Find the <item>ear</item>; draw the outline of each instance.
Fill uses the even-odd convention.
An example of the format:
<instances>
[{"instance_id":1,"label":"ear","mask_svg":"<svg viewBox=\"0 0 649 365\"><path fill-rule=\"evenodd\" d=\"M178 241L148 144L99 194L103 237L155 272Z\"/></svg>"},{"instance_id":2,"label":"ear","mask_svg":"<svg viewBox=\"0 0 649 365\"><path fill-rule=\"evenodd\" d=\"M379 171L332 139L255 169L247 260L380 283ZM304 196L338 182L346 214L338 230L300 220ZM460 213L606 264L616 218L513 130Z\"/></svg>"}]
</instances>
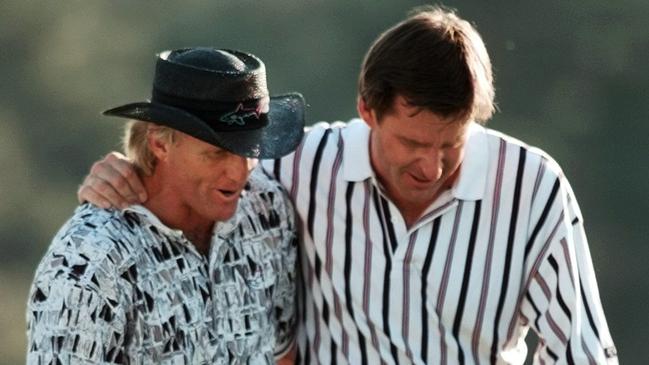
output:
<instances>
[{"instance_id":1,"label":"ear","mask_svg":"<svg viewBox=\"0 0 649 365\"><path fill-rule=\"evenodd\" d=\"M371 128L375 127L377 124L376 114L373 110L369 108L363 98L359 95L357 98L357 110L359 115L366 123Z\"/></svg>"},{"instance_id":2,"label":"ear","mask_svg":"<svg viewBox=\"0 0 649 365\"><path fill-rule=\"evenodd\" d=\"M163 138L162 139L160 134L155 126L149 126L146 137L147 137L147 142L149 149L153 154L159 161L165 161L168 156L170 147L168 141Z\"/></svg>"}]
</instances>

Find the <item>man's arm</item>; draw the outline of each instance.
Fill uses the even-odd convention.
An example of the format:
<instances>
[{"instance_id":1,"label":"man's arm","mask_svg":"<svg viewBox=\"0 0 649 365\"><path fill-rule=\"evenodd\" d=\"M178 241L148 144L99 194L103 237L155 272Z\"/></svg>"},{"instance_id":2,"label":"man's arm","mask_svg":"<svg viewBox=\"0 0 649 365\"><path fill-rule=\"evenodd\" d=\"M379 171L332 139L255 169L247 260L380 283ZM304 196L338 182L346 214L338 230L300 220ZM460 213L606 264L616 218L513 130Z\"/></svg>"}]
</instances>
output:
<instances>
[{"instance_id":1,"label":"man's arm","mask_svg":"<svg viewBox=\"0 0 649 365\"><path fill-rule=\"evenodd\" d=\"M79 202L87 201L102 208L116 207L120 208L124 208L129 205L143 203L147 198L146 192L138 175L131 162L123 155L117 152L111 152L103 159L94 163L88 175L78 189L77 195Z\"/></svg>"},{"instance_id":2,"label":"man's arm","mask_svg":"<svg viewBox=\"0 0 649 365\"><path fill-rule=\"evenodd\" d=\"M86 201L102 208L118 207L123 208L133 204L139 204L146 201L147 195L140 179L132 163L123 154L114 151L109 153L102 159L93 164L89 173L79 187L77 197L80 203ZM283 184L285 188L290 189L290 180L287 176L292 172L292 167L296 153L291 153L281 158L274 160L264 160L260 161L265 170ZM309 134L311 127L305 127L305 137ZM327 126L323 122L319 126ZM280 179L280 172L284 173Z\"/></svg>"},{"instance_id":3,"label":"man's arm","mask_svg":"<svg viewBox=\"0 0 649 365\"><path fill-rule=\"evenodd\" d=\"M521 303L521 313L540 337L540 344L534 356L534 363L618 364L615 349L602 308L581 214L578 206L567 180L563 177L556 177L554 184L557 184L556 194L540 199L545 213L545 218L543 228L538 227L536 236L532 237L540 249L534 261L530 261L531 269L526 290Z\"/></svg>"}]
</instances>

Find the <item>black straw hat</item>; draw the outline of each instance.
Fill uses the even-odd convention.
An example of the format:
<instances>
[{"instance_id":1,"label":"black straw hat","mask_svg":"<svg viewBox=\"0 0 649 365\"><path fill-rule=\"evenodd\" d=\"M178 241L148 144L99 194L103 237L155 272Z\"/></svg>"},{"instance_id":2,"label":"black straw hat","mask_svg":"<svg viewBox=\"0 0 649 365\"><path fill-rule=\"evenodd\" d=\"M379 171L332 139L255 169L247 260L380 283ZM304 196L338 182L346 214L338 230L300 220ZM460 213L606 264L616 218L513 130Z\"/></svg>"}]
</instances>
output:
<instances>
[{"instance_id":1,"label":"black straw hat","mask_svg":"<svg viewBox=\"0 0 649 365\"><path fill-rule=\"evenodd\" d=\"M242 156L257 158L279 158L293 151L302 139L305 116L305 104L302 95L295 93L270 97L267 87L265 67L262 61L252 54L231 50L198 47L165 51L157 55L157 59L151 100L127 104L103 112L104 115L115 116L151 122L167 126Z\"/></svg>"}]
</instances>

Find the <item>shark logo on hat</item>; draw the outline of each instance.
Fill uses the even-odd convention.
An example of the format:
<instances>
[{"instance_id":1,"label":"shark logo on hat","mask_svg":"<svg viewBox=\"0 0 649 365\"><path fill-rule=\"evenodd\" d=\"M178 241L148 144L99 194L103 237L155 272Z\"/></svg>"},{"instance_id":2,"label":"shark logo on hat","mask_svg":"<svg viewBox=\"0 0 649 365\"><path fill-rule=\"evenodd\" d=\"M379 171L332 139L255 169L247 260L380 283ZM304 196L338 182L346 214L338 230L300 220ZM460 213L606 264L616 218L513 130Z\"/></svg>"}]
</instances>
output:
<instances>
[{"instance_id":1,"label":"shark logo on hat","mask_svg":"<svg viewBox=\"0 0 649 365\"><path fill-rule=\"evenodd\" d=\"M222 115L219 120L230 125L236 124L242 126L246 124L246 119L254 116L258 120L261 114L268 111L268 102L262 102L255 107L249 107L247 108L243 106L243 103L238 103L238 104L234 111L229 112Z\"/></svg>"}]
</instances>

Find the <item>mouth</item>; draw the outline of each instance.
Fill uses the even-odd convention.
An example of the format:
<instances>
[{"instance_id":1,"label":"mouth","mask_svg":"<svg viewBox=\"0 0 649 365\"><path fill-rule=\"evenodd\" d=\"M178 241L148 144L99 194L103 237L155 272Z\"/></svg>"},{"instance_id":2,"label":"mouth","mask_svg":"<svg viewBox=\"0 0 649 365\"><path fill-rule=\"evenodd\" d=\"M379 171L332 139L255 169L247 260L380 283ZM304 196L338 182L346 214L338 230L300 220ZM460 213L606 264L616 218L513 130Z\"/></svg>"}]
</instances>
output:
<instances>
[{"instance_id":1,"label":"mouth","mask_svg":"<svg viewBox=\"0 0 649 365\"><path fill-rule=\"evenodd\" d=\"M222 196L223 200L228 201L230 201L238 199L239 195L239 190L219 189L217 189L218 193Z\"/></svg>"},{"instance_id":2,"label":"mouth","mask_svg":"<svg viewBox=\"0 0 649 365\"><path fill-rule=\"evenodd\" d=\"M413 180L417 183L422 184L431 184L435 183L435 180L431 180L427 178L421 177L412 173L408 173L412 180Z\"/></svg>"},{"instance_id":3,"label":"mouth","mask_svg":"<svg viewBox=\"0 0 649 365\"><path fill-rule=\"evenodd\" d=\"M432 179L424 178L415 174L408 173L408 178L410 181L409 185L413 188L419 190L428 190L433 189L441 183L442 179Z\"/></svg>"},{"instance_id":4,"label":"mouth","mask_svg":"<svg viewBox=\"0 0 649 365\"><path fill-rule=\"evenodd\" d=\"M231 190L219 189L219 193L220 191L224 196L229 197L235 194L237 192L233 190Z\"/></svg>"}]
</instances>

